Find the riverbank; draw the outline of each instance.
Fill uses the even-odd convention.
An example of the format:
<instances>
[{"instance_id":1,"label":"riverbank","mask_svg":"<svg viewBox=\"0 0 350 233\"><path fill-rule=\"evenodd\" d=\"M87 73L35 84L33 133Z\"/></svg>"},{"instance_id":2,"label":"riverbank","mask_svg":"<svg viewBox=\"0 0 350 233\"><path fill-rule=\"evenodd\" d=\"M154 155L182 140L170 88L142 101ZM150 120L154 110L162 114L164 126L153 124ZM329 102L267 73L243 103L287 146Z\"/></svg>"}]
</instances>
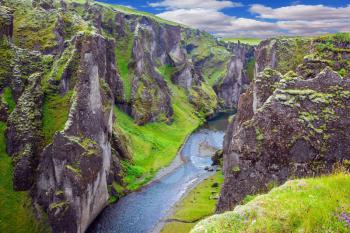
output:
<instances>
[{"instance_id":1,"label":"riverbank","mask_svg":"<svg viewBox=\"0 0 350 233\"><path fill-rule=\"evenodd\" d=\"M179 233L177 232L185 233L189 232L195 226L197 222L215 213L217 199L221 189L221 185L223 182L223 178L222 171L217 171L215 174L205 179L200 183L186 193L183 197L174 207L170 214L167 218L162 225L158 226L154 233L158 232L165 233Z\"/></svg>"}]
</instances>

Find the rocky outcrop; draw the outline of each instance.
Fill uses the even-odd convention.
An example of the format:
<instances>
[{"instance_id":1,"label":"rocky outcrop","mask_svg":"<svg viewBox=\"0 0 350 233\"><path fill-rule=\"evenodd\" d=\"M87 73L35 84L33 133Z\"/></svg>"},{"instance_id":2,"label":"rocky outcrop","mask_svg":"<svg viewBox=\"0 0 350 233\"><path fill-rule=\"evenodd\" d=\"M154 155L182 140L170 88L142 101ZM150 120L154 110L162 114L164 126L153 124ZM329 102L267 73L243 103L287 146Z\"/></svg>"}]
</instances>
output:
<instances>
[{"instance_id":1,"label":"rocky outcrop","mask_svg":"<svg viewBox=\"0 0 350 233\"><path fill-rule=\"evenodd\" d=\"M2 37L12 38L13 32L13 13L10 8L4 7L5 6L0 6L0 39L4 38Z\"/></svg>"},{"instance_id":2,"label":"rocky outcrop","mask_svg":"<svg viewBox=\"0 0 350 233\"><path fill-rule=\"evenodd\" d=\"M110 79L107 67L115 62L108 60L108 41L98 35L90 36L86 35L77 37L75 46L80 54L80 59L74 96L69 115L64 131L56 133L52 143L44 149L41 158L36 186L36 201L43 206L49 216L49 220L54 232L84 232L91 222L108 203L108 180L112 162L112 151L111 144L112 136L114 96L109 84Z\"/></svg>"},{"instance_id":3,"label":"rocky outcrop","mask_svg":"<svg viewBox=\"0 0 350 233\"><path fill-rule=\"evenodd\" d=\"M262 64L267 67L273 67L285 73L285 67L296 70L298 74L292 71L283 75L279 72L268 68L258 74L246 93L242 95L239 101L237 115L226 133L224 145L224 170L225 180L217 209L220 212L231 209L242 201L245 196L267 190L276 184L280 184L292 177L314 176L331 172L334 166L339 165L350 159L347 152L350 148L346 142L349 138L349 105L350 83L349 79L340 77L338 64L345 65L343 59L336 58L320 49L318 44L314 44L313 54L307 56L297 68L292 60L284 61L276 60L272 63L266 62L266 56L260 61L260 55L265 53L258 50L269 42L262 42L257 51L257 70L261 69ZM318 72L323 66L305 73L306 67L314 67L310 63L310 56L323 59L328 64L333 64L332 68L327 67ZM346 49L338 48L341 54L346 54ZM279 64L284 63L283 69ZM277 50L275 54L282 53ZM283 42L275 42L279 44Z\"/></svg>"},{"instance_id":4,"label":"rocky outcrop","mask_svg":"<svg viewBox=\"0 0 350 233\"><path fill-rule=\"evenodd\" d=\"M41 137L40 133L41 127L41 122L42 114L41 109L43 101L43 93L40 84L43 74L37 73L30 76L28 80L29 83L24 92L18 100L17 106L8 119L8 126L6 134L7 138L7 153L13 156L14 166L14 171L13 186L16 191L23 191L28 190L33 186L35 171L38 161L38 154L40 149Z\"/></svg>"},{"instance_id":5,"label":"rocky outcrop","mask_svg":"<svg viewBox=\"0 0 350 233\"><path fill-rule=\"evenodd\" d=\"M249 81L247 73L246 65L250 59L252 59L254 51L253 47L241 44L236 44L238 45L233 45L232 52L234 55L230 60L227 67L227 71L226 75L221 82L214 86L214 89L221 100L223 99L222 108L231 109L235 108L237 104L240 95L243 91L245 85L249 84Z\"/></svg>"}]
</instances>

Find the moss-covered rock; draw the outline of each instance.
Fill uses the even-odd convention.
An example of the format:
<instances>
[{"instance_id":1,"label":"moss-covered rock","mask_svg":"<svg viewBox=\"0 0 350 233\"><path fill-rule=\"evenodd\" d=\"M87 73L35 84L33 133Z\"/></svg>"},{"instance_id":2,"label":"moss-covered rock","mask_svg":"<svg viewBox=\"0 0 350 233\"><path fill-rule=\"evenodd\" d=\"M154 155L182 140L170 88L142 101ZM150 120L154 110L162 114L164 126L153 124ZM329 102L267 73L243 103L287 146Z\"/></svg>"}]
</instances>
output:
<instances>
[{"instance_id":1,"label":"moss-covered rock","mask_svg":"<svg viewBox=\"0 0 350 233\"><path fill-rule=\"evenodd\" d=\"M39 159L35 156L39 153L41 144L41 123L42 113L41 108L43 101L43 93L40 85L42 74L36 73L29 77L29 84L19 99L16 107L9 117L8 122L8 126L6 135L7 137L7 151L12 156L15 165L14 174L14 189L20 191L28 190L32 187L34 180L35 170Z\"/></svg>"},{"instance_id":2,"label":"moss-covered rock","mask_svg":"<svg viewBox=\"0 0 350 233\"><path fill-rule=\"evenodd\" d=\"M245 121L232 123L233 130L229 131L225 141L224 158L225 182L219 204L217 208L221 211L230 209L243 200L244 196L266 190L270 182L280 183L291 177L309 176L331 172L334 164L348 159L348 153L349 147L347 143L349 133L348 119L349 111L350 83L348 79L344 79L330 68L326 68L314 78L307 80L297 77L291 80L287 77L281 79L277 84L273 94ZM233 173L231 169L237 166L241 167L239 173ZM238 109L239 115L245 112L245 109ZM248 107L253 109L253 104Z\"/></svg>"}]
</instances>

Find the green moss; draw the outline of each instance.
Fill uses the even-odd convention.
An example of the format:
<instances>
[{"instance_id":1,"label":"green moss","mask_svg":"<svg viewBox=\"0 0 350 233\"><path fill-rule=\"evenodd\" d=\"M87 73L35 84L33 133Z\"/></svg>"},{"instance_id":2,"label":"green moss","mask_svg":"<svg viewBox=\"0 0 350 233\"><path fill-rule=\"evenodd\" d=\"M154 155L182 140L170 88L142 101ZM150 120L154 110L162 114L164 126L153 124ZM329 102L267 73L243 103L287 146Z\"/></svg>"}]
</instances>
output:
<instances>
[{"instance_id":1,"label":"green moss","mask_svg":"<svg viewBox=\"0 0 350 233\"><path fill-rule=\"evenodd\" d=\"M73 91L70 91L63 96L57 95L46 95L44 99L43 112L43 132L46 145L51 142L55 133L64 129L65 124L68 119L69 112Z\"/></svg>"},{"instance_id":2,"label":"green moss","mask_svg":"<svg viewBox=\"0 0 350 233\"><path fill-rule=\"evenodd\" d=\"M289 181L281 187L275 188L265 195L256 196L253 200L242 206L237 206L233 211L211 217L199 223L192 232L241 232L272 232L345 232L350 231L341 215L344 214L349 217L350 209L349 201L350 191L350 174L337 174L318 178Z\"/></svg>"},{"instance_id":3,"label":"green moss","mask_svg":"<svg viewBox=\"0 0 350 233\"><path fill-rule=\"evenodd\" d=\"M2 88L5 80L9 80L12 76L12 69L13 65L12 60L14 56L13 51L10 47L8 42L4 39L0 39L0 58L1 56L0 63L0 88Z\"/></svg>"},{"instance_id":4,"label":"green moss","mask_svg":"<svg viewBox=\"0 0 350 233\"><path fill-rule=\"evenodd\" d=\"M49 227L44 224L43 222L39 222L35 217L31 205L31 200L29 196L26 192L14 192L12 183L13 171L11 158L6 154L6 146L5 135L6 123L0 122L0 192L0 232L30 233L40 233L49 232Z\"/></svg>"},{"instance_id":5,"label":"green moss","mask_svg":"<svg viewBox=\"0 0 350 233\"><path fill-rule=\"evenodd\" d=\"M55 209L60 209L65 208L68 204L67 202L63 201L59 202L53 203L49 206L49 208L51 211Z\"/></svg>"},{"instance_id":6,"label":"green moss","mask_svg":"<svg viewBox=\"0 0 350 233\"><path fill-rule=\"evenodd\" d=\"M255 129L256 133L256 140L259 141L263 141L264 139L264 134L262 130L260 128L256 127Z\"/></svg>"},{"instance_id":7,"label":"green moss","mask_svg":"<svg viewBox=\"0 0 350 233\"><path fill-rule=\"evenodd\" d=\"M57 46L56 36L54 30L56 23L57 18L55 14L49 14L39 8L25 7L21 4L15 7L14 20L14 27L13 40L15 44L20 46L31 50L38 49L44 51L51 49Z\"/></svg>"},{"instance_id":8,"label":"green moss","mask_svg":"<svg viewBox=\"0 0 350 233\"><path fill-rule=\"evenodd\" d=\"M180 202L176 204L173 215L168 218L170 219L164 227L161 232L164 233L177 233L179 232L184 233L189 232L194 225L200 220L214 213L215 212L217 199L220 193L221 187L222 182L223 184L223 176L221 172L217 172L216 174L209 178L205 180L188 193ZM181 221L170 221L173 219L179 220Z\"/></svg>"},{"instance_id":9,"label":"green moss","mask_svg":"<svg viewBox=\"0 0 350 233\"><path fill-rule=\"evenodd\" d=\"M233 173L237 173L240 172L240 167L238 165L234 165L236 166L233 166L231 170Z\"/></svg>"},{"instance_id":10,"label":"green moss","mask_svg":"<svg viewBox=\"0 0 350 233\"><path fill-rule=\"evenodd\" d=\"M16 103L13 97L11 88L8 87L3 90L2 101L8 105L9 109L10 113L11 112L15 109L16 105Z\"/></svg>"},{"instance_id":11,"label":"green moss","mask_svg":"<svg viewBox=\"0 0 350 233\"><path fill-rule=\"evenodd\" d=\"M338 74L343 77L347 77L346 76L348 72L343 68L339 71L338 70Z\"/></svg>"},{"instance_id":12,"label":"green moss","mask_svg":"<svg viewBox=\"0 0 350 233\"><path fill-rule=\"evenodd\" d=\"M72 165L66 165L65 167L76 175L79 176L81 176L81 172L80 168L76 167Z\"/></svg>"}]
</instances>

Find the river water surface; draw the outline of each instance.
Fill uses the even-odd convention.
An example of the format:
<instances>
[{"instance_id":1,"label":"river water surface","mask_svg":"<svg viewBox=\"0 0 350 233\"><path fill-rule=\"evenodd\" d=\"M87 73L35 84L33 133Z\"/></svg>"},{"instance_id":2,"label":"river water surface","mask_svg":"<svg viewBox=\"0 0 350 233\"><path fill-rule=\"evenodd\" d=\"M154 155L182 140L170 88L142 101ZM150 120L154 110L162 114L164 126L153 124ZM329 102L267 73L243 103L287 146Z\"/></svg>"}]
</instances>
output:
<instances>
[{"instance_id":1,"label":"river water surface","mask_svg":"<svg viewBox=\"0 0 350 233\"><path fill-rule=\"evenodd\" d=\"M217 150L222 148L224 133L227 126L227 115L222 115L208 122L190 136L180 151L182 160L185 162L173 170L168 174L153 182L139 191L130 194L120 199L117 203L106 208L88 229L87 233L144 233L158 231L159 227L169 214L174 206L183 196L187 192L202 180L212 175L214 171L209 172L204 169L211 166L211 160L210 156Z\"/></svg>"}]
</instances>

